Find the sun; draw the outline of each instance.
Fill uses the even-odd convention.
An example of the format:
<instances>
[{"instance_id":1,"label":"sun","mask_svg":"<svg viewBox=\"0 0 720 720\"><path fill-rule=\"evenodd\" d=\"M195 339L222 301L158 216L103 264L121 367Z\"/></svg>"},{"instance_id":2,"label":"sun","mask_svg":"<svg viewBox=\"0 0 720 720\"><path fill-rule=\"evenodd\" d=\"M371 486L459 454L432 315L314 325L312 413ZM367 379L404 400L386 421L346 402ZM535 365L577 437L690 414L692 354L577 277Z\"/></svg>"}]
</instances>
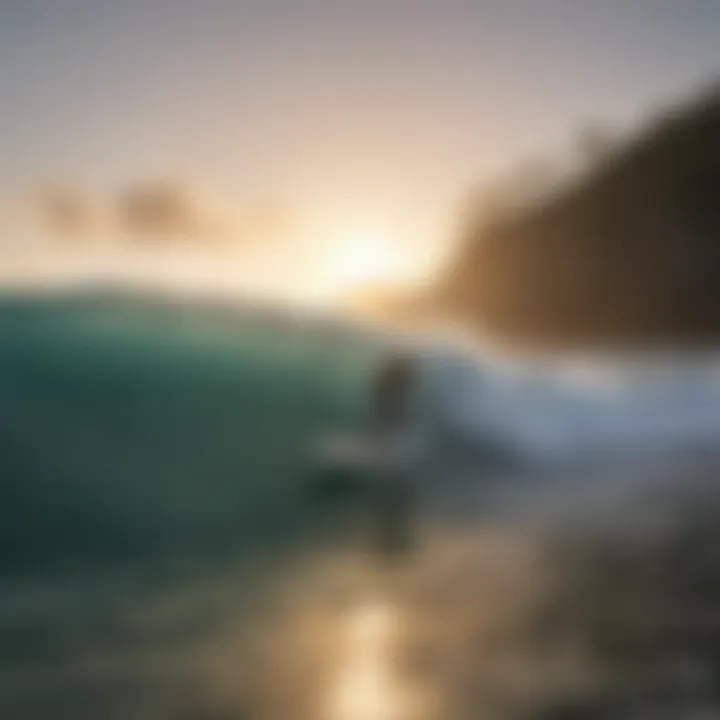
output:
<instances>
[{"instance_id":1,"label":"sun","mask_svg":"<svg viewBox=\"0 0 720 720\"><path fill-rule=\"evenodd\" d=\"M362 230L350 232L339 235L333 240L325 268L325 272L330 282L340 289L346 289L361 285L379 282L392 281L402 275L403 267L397 245L390 233L379 231Z\"/></svg>"}]
</instances>

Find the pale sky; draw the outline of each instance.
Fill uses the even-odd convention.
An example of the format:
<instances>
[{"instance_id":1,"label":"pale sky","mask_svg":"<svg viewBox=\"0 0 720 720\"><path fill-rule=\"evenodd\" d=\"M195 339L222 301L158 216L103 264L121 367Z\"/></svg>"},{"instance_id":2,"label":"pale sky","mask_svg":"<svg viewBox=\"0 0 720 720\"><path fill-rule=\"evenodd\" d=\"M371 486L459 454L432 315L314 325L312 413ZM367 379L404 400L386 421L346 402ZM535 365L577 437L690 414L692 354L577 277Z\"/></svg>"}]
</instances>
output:
<instances>
[{"instance_id":1,"label":"pale sky","mask_svg":"<svg viewBox=\"0 0 720 720\"><path fill-rule=\"evenodd\" d=\"M48 181L61 181L102 192L155 177L189 180L230 203L270 202L316 215L340 233L360 226L385 226L421 252L447 241L445 221L471 186L525 158L562 156L577 129L590 122L624 129L666 102L688 96L717 77L720 70L720 1L711 0L0 0L0 190L6 192Z\"/></svg>"}]
</instances>

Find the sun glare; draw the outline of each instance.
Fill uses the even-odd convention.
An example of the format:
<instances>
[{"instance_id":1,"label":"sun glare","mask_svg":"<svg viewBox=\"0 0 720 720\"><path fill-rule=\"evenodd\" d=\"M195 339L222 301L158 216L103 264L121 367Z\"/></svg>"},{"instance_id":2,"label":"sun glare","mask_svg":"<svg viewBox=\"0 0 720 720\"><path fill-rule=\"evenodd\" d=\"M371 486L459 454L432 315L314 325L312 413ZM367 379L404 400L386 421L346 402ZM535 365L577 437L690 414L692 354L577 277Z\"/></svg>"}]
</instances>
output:
<instances>
[{"instance_id":1,"label":"sun glare","mask_svg":"<svg viewBox=\"0 0 720 720\"><path fill-rule=\"evenodd\" d=\"M354 608L348 617L346 641L346 656L328 699L328 720L381 720L399 717L400 701L391 666L390 659L397 619L391 606L381 603L370 602Z\"/></svg>"},{"instance_id":2,"label":"sun glare","mask_svg":"<svg viewBox=\"0 0 720 720\"><path fill-rule=\"evenodd\" d=\"M390 233L379 231L357 231L338 236L332 242L325 267L325 273L330 283L339 290L346 290L359 285L396 280L403 274L403 267L396 242Z\"/></svg>"}]
</instances>

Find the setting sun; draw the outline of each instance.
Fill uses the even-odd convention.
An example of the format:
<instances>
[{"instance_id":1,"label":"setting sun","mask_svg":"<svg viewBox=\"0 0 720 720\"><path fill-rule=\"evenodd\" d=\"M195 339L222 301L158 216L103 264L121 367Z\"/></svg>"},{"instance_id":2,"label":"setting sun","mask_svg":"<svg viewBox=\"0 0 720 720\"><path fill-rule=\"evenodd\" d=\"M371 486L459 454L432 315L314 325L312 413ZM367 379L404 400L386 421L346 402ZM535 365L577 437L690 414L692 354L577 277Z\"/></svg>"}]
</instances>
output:
<instances>
[{"instance_id":1,"label":"setting sun","mask_svg":"<svg viewBox=\"0 0 720 720\"><path fill-rule=\"evenodd\" d=\"M403 270L403 263L397 248L396 242L388 232L366 230L353 232L338 236L334 241L325 264L324 271L330 284L339 290L344 290L363 284L398 279Z\"/></svg>"}]
</instances>

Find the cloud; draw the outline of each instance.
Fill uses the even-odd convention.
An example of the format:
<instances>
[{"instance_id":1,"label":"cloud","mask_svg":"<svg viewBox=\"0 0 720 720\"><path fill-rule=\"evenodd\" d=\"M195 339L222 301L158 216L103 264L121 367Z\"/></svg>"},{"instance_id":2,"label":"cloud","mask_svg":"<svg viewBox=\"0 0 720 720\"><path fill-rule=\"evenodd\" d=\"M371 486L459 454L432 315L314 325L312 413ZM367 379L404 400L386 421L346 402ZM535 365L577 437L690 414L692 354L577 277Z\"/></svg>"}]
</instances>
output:
<instances>
[{"instance_id":1,"label":"cloud","mask_svg":"<svg viewBox=\"0 0 720 720\"><path fill-rule=\"evenodd\" d=\"M65 186L47 186L34 193L31 201L32 213L43 229L56 237L61 237L65 238L87 236L98 231L106 214L100 204L94 201L79 190Z\"/></svg>"},{"instance_id":2,"label":"cloud","mask_svg":"<svg viewBox=\"0 0 720 720\"><path fill-rule=\"evenodd\" d=\"M197 190L188 185L170 182L138 184L120 193L114 201L114 212L119 230L132 239L147 241L188 239L200 241L217 240L225 236L232 226L229 216Z\"/></svg>"},{"instance_id":3,"label":"cloud","mask_svg":"<svg viewBox=\"0 0 720 720\"><path fill-rule=\"evenodd\" d=\"M151 181L142 179L119 189L112 189L103 195L71 183L38 185L23 192L20 197L4 198L0 207L0 226L7 237L15 238L20 244L56 242L77 246L102 244L120 247L146 248L182 246L221 252L252 248L258 251L273 252L299 233L298 219L281 203L257 200L243 205L222 201L192 183L176 181Z\"/></svg>"}]
</instances>

